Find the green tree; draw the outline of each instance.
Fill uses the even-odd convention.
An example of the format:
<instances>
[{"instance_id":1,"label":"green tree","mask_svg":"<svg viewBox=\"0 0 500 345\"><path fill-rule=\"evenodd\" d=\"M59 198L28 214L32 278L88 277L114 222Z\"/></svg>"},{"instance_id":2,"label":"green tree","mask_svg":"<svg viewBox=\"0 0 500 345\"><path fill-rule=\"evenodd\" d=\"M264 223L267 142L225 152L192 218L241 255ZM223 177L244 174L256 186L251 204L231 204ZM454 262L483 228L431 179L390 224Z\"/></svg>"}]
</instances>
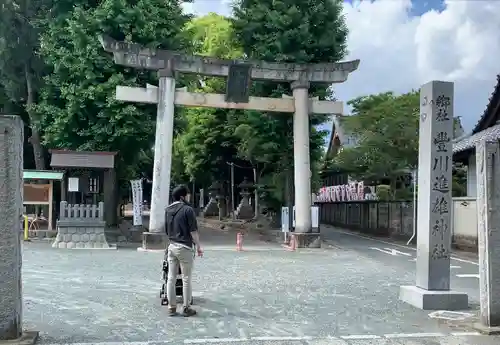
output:
<instances>
[{"instance_id":1,"label":"green tree","mask_svg":"<svg viewBox=\"0 0 500 345\"><path fill-rule=\"evenodd\" d=\"M453 166L453 170L452 189L453 197L460 197L467 196L467 166L465 166L461 163L456 163L454 162Z\"/></svg>"},{"instance_id":2,"label":"green tree","mask_svg":"<svg viewBox=\"0 0 500 345\"><path fill-rule=\"evenodd\" d=\"M37 169L45 169L44 151L41 142L42 138L40 120L34 108L39 96L43 76L46 71L45 65L39 54L40 44L39 37L43 28L44 18L49 15L49 1L41 0L29 0L21 1L5 0L0 6L0 84L1 88L0 105L4 112L20 113L24 121L30 125L31 133L30 143L33 147L34 161Z\"/></svg>"},{"instance_id":3,"label":"green tree","mask_svg":"<svg viewBox=\"0 0 500 345\"><path fill-rule=\"evenodd\" d=\"M236 36L244 51L249 57L261 59L267 61L306 63L323 62L336 62L344 58L346 51L347 28L342 11L342 0L276 0L272 1L250 0L238 0L234 8L234 20L233 24Z\"/></svg>"},{"instance_id":4,"label":"green tree","mask_svg":"<svg viewBox=\"0 0 500 345\"><path fill-rule=\"evenodd\" d=\"M174 152L173 175L178 179L195 179L198 183L210 184L213 179L225 180L229 178L227 162L234 161L237 141L234 136L234 130L230 125L231 119L237 116L238 111L223 109L199 108L186 108L183 113L186 126L176 139L174 143ZM185 27L185 35L190 41L194 53L198 55L229 59L242 57L242 51L236 44L233 36L231 23L226 17L211 13L205 16L192 19ZM191 92L225 93L225 79L201 76L190 80L189 87Z\"/></svg>"},{"instance_id":5,"label":"green tree","mask_svg":"<svg viewBox=\"0 0 500 345\"><path fill-rule=\"evenodd\" d=\"M388 183L387 195L392 198L407 198L412 196L406 185L406 180L410 171L417 168L419 151L419 91L412 91L405 94L399 95L389 92L359 97L348 102L352 109L352 115L343 118L341 123L346 134L354 136L357 141L356 146L341 148L340 152L329 162L327 169L346 172L356 179L368 181L373 184ZM454 195L465 195L465 169L459 164L453 164L453 189ZM455 118L455 127L459 126L459 120Z\"/></svg>"},{"instance_id":6,"label":"green tree","mask_svg":"<svg viewBox=\"0 0 500 345\"><path fill-rule=\"evenodd\" d=\"M210 13L204 16L194 18L185 26L185 33L191 42L194 53L198 55L231 59L242 58L243 52L235 40L233 33L231 22L224 16L214 13Z\"/></svg>"},{"instance_id":7,"label":"green tree","mask_svg":"<svg viewBox=\"0 0 500 345\"><path fill-rule=\"evenodd\" d=\"M178 0L141 0L137 1L117 0L103 0L92 5L77 5L66 15L51 21L42 36L42 55L53 71L47 78L41 101L37 110L43 120L46 144L51 147L83 150L120 151L120 178L128 178L137 175L138 164L143 160L144 153L150 151L154 141L156 109L155 105L125 104L114 99L116 85L143 86L147 83L157 83L157 76L152 72L115 65L110 54L105 53L98 40L99 34L106 34L118 40L132 41L149 46L175 50L184 49L189 43L182 34L182 29L189 17L183 14Z\"/></svg>"},{"instance_id":8,"label":"green tree","mask_svg":"<svg viewBox=\"0 0 500 345\"><path fill-rule=\"evenodd\" d=\"M233 13L234 17L233 24L235 37L241 45L246 57L268 61L304 63L337 62L346 55L347 28L342 13L342 0L277 0L273 1L239 0L235 4ZM284 198L282 187L285 181L293 181L293 135L292 115L288 114L265 114L248 111L236 130L240 140L238 151L241 156L252 162L256 162L265 167L263 182L276 186L267 192L268 202L281 204ZM317 126L325 123L329 117L322 115L310 115L311 139L310 145L311 153L311 166L315 180L317 176L317 164L322 156L326 132L318 130ZM258 96L279 97L283 94L291 94L290 83L256 82L252 91ZM319 85L310 89L311 96L319 96L322 100L329 96L328 87Z\"/></svg>"},{"instance_id":9,"label":"green tree","mask_svg":"<svg viewBox=\"0 0 500 345\"><path fill-rule=\"evenodd\" d=\"M402 95L395 95L391 92L359 97L348 102L352 109L352 115L343 119L344 131L356 137L357 143L356 147L343 148L335 158L333 163L339 168L348 172L356 179L375 181L388 180L391 188L391 192L395 192L399 179L417 166L418 160L419 95L416 90Z\"/></svg>"}]
</instances>

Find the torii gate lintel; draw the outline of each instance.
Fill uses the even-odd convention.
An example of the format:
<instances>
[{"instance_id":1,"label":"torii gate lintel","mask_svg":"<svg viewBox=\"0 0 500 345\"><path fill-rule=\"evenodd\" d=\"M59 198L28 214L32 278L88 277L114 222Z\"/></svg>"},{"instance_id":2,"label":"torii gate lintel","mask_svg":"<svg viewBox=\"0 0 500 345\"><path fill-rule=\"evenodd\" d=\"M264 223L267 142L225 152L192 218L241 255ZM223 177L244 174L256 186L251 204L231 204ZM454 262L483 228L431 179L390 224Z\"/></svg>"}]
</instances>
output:
<instances>
[{"instance_id":1,"label":"torii gate lintel","mask_svg":"<svg viewBox=\"0 0 500 345\"><path fill-rule=\"evenodd\" d=\"M299 64L244 60L227 60L191 55L165 50L145 47L134 43L118 42L108 37L102 36L100 40L104 50L113 54L115 63L125 66L159 71L159 87L135 88L117 87L117 99L131 101L158 104L158 110L155 147L155 160L153 178L153 190L149 231L158 233L163 231L163 214L168 202L173 134L174 105L215 107L237 109L252 109L266 111L293 112L295 198L296 202L295 235L309 235L312 229L310 206L312 202L311 197L311 180L309 142L309 113L341 114L343 109L340 102L321 101L309 98L308 91L310 83L327 85L345 82L350 74L358 68L359 60L336 63ZM200 75L229 77L228 84L246 84L253 80L265 80L291 83L293 97L272 98L258 97L249 97L247 89L232 95L228 91L226 95L193 93L175 89L175 72ZM299 239L298 246L319 246L321 241L303 236ZM237 66L246 66L249 80L242 78L243 71L238 71L232 79L231 69Z\"/></svg>"}]
</instances>

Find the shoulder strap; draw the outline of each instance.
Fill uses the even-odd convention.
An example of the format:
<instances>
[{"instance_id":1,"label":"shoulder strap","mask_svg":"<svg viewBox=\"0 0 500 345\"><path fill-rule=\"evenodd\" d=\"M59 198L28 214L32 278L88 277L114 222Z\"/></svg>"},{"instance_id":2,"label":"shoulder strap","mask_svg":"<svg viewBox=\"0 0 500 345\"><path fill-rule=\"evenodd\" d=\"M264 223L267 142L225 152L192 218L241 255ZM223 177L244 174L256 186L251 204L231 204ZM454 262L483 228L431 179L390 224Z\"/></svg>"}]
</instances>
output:
<instances>
[{"instance_id":1,"label":"shoulder strap","mask_svg":"<svg viewBox=\"0 0 500 345\"><path fill-rule=\"evenodd\" d=\"M175 218L180 211L183 210L183 209L185 205L182 205L178 210L169 217L167 217L166 222L166 233L169 234L169 230L172 229L173 229L174 221Z\"/></svg>"}]
</instances>

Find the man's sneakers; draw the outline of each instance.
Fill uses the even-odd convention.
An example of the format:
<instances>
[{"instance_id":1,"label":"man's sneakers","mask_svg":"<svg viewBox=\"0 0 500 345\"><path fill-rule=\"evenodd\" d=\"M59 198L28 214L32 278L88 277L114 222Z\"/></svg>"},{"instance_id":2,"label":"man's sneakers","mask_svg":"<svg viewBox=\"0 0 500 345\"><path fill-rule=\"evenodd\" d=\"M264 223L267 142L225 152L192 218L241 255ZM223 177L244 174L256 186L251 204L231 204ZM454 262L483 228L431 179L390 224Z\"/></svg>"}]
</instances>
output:
<instances>
[{"instance_id":1,"label":"man's sneakers","mask_svg":"<svg viewBox=\"0 0 500 345\"><path fill-rule=\"evenodd\" d=\"M183 307L182 311L180 315L187 317L195 316L197 313L195 310L190 307ZM171 316L178 316L179 314L174 306L174 308L169 307L168 311L168 315Z\"/></svg>"},{"instance_id":2,"label":"man's sneakers","mask_svg":"<svg viewBox=\"0 0 500 345\"><path fill-rule=\"evenodd\" d=\"M181 315L185 317L190 317L195 315L198 313L195 310L190 307L183 307L183 310Z\"/></svg>"}]
</instances>

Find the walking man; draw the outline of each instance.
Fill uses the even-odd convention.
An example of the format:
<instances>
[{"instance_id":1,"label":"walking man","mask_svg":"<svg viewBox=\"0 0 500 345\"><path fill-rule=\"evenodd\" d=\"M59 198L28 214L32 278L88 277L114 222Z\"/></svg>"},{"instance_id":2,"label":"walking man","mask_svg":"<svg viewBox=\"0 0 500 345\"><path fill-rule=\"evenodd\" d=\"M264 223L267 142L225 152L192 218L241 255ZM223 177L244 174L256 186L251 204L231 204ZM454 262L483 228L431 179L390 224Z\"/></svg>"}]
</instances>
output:
<instances>
[{"instance_id":1,"label":"walking man","mask_svg":"<svg viewBox=\"0 0 500 345\"><path fill-rule=\"evenodd\" d=\"M172 191L173 203L167 207L165 215L165 225L170 243L167 250L168 271L167 290L167 296L169 303L169 315L172 316L178 315L177 311L175 285L178 272L180 267L183 285L183 307L181 315L187 317L196 315L196 311L191 308L192 292L192 288L191 284L195 245L198 256L202 256L203 253L199 238L196 215L193 209L188 203L188 199L189 189L184 185L179 185Z\"/></svg>"}]
</instances>

